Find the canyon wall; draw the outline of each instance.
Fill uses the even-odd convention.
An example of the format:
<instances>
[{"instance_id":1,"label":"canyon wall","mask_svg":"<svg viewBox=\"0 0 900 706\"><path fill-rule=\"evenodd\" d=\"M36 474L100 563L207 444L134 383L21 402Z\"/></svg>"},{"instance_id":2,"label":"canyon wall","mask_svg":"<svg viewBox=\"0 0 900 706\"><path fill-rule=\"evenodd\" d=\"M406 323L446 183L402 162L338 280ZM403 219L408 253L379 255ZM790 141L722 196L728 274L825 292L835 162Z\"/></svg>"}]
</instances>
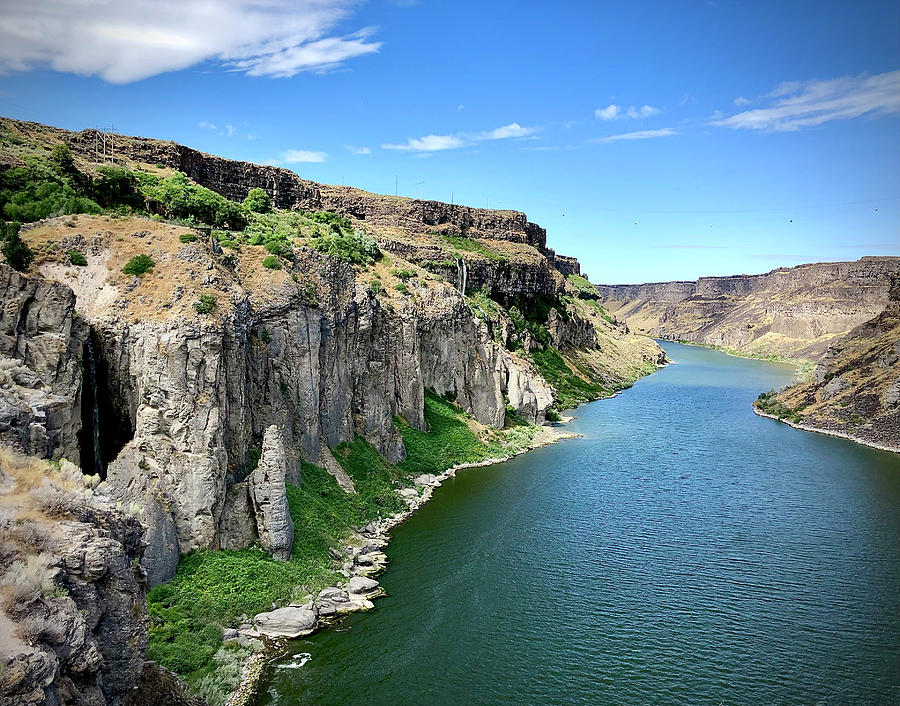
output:
<instances>
[{"instance_id":1,"label":"canyon wall","mask_svg":"<svg viewBox=\"0 0 900 706\"><path fill-rule=\"evenodd\" d=\"M632 285L601 285L597 287L604 307L628 324L631 329L665 339L682 340L725 347L753 354L818 359L824 355L830 343L881 312L887 305L892 276L900 272L900 257L865 257L855 262L818 263L778 269L762 275L739 275L727 277L705 277L693 282L669 282Z\"/></svg>"}]
</instances>

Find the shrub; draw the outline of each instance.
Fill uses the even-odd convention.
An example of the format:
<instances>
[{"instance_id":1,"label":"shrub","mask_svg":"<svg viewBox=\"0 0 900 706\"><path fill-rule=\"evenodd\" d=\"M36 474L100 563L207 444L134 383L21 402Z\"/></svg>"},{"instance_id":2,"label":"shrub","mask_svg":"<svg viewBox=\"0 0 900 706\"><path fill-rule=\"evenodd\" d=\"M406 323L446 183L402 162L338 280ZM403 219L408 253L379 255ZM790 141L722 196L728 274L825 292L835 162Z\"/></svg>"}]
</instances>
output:
<instances>
[{"instance_id":1,"label":"shrub","mask_svg":"<svg viewBox=\"0 0 900 706\"><path fill-rule=\"evenodd\" d=\"M191 243L197 241L197 236L192 233L183 233L179 235L179 241L182 243Z\"/></svg>"},{"instance_id":2,"label":"shrub","mask_svg":"<svg viewBox=\"0 0 900 706\"><path fill-rule=\"evenodd\" d=\"M552 422L560 422L561 416L557 410L553 407L551 407L546 410L545 415L546 420Z\"/></svg>"},{"instance_id":3,"label":"shrub","mask_svg":"<svg viewBox=\"0 0 900 706\"><path fill-rule=\"evenodd\" d=\"M373 238L360 230L355 230L348 232L338 230L318 235L313 238L311 246L318 251L341 260L362 265L367 265L378 259L381 254L377 244ZM332 229L338 227L336 223L332 223Z\"/></svg>"},{"instance_id":4,"label":"shrub","mask_svg":"<svg viewBox=\"0 0 900 706\"><path fill-rule=\"evenodd\" d=\"M57 592L58 588L53 580L53 572L50 567L52 557L46 554L30 555L23 561L14 562L0 580L0 587L6 595L7 605L11 607L22 607L28 604L44 595L51 595Z\"/></svg>"},{"instance_id":5,"label":"shrub","mask_svg":"<svg viewBox=\"0 0 900 706\"><path fill-rule=\"evenodd\" d=\"M263 328L260 335L260 339L266 344L270 344L273 339L270 333L267 329Z\"/></svg>"},{"instance_id":6,"label":"shrub","mask_svg":"<svg viewBox=\"0 0 900 706\"><path fill-rule=\"evenodd\" d=\"M403 281L407 281L407 280L416 276L417 272L412 269L408 269L400 270L394 269L390 271L392 275Z\"/></svg>"},{"instance_id":7,"label":"shrub","mask_svg":"<svg viewBox=\"0 0 900 706\"><path fill-rule=\"evenodd\" d=\"M123 268L123 273L130 275L140 276L153 269L155 264L151 257L145 254L140 254L131 258L127 264Z\"/></svg>"},{"instance_id":8,"label":"shrub","mask_svg":"<svg viewBox=\"0 0 900 706\"><path fill-rule=\"evenodd\" d=\"M193 306L198 313L204 315L212 313L216 309L217 305L216 296L209 294L201 294L198 301L194 302Z\"/></svg>"},{"instance_id":9,"label":"shrub","mask_svg":"<svg viewBox=\"0 0 900 706\"><path fill-rule=\"evenodd\" d=\"M194 183L184 173L176 172L170 176L162 178L146 173L136 173L140 190L149 210L160 213L169 218L192 220L219 227L242 228L246 225L246 218L240 205L227 199L219 194Z\"/></svg>"},{"instance_id":10,"label":"shrub","mask_svg":"<svg viewBox=\"0 0 900 706\"><path fill-rule=\"evenodd\" d=\"M0 234L2 234L2 244L0 248L8 264L17 271L24 272L29 268L34 257L34 253L20 237L20 224L16 222L8 223L0 221Z\"/></svg>"},{"instance_id":11,"label":"shrub","mask_svg":"<svg viewBox=\"0 0 900 706\"><path fill-rule=\"evenodd\" d=\"M50 162L61 172L65 173L74 171L74 160L69 146L62 143L54 145L51 151Z\"/></svg>"},{"instance_id":12,"label":"shrub","mask_svg":"<svg viewBox=\"0 0 900 706\"><path fill-rule=\"evenodd\" d=\"M71 264L79 266L87 266L87 260L84 254L78 251L73 250L68 252L69 259Z\"/></svg>"},{"instance_id":13,"label":"shrub","mask_svg":"<svg viewBox=\"0 0 900 706\"><path fill-rule=\"evenodd\" d=\"M93 196L99 204L107 208L124 205L139 208L143 207L144 200L141 194L139 181L133 172L119 167L104 167L100 169L101 174L100 178L93 186Z\"/></svg>"},{"instance_id":14,"label":"shrub","mask_svg":"<svg viewBox=\"0 0 900 706\"><path fill-rule=\"evenodd\" d=\"M263 259L262 264L264 268L275 270L280 270L282 267L281 263L277 256L269 255Z\"/></svg>"},{"instance_id":15,"label":"shrub","mask_svg":"<svg viewBox=\"0 0 900 706\"><path fill-rule=\"evenodd\" d=\"M409 295L410 291L406 284L402 282L398 282L395 286L395 290L405 295Z\"/></svg>"},{"instance_id":16,"label":"shrub","mask_svg":"<svg viewBox=\"0 0 900 706\"><path fill-rule=\"evenodd\" d=\"M378 280L374 280L370 283L369 288L370 292L374 295L377 295L382 292L384 288L382 282Z\"/></svg>"},{"instance_id":17,"label":"shrub","mask_svg":"<svg viewBox=\"0 0 900 706\"><path fill-rule=\"evenodd\" d=\"M244 208L253 213L266 213L270 212L272 207L270 199L267 192L261 188L252 188L243 202Z\"/></svg>"}]
</instances>

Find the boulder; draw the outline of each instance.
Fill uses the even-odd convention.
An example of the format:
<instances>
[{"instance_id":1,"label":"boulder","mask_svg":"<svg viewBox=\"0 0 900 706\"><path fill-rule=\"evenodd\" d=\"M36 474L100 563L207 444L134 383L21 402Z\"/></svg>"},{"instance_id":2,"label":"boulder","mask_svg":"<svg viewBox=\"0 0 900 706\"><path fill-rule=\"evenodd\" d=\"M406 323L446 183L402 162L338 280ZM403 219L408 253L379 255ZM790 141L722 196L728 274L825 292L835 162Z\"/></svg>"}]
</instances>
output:
<instances>
[{"instance_id":1,"label":"boulder","mask_svg":"<svg viewBox=\"0 0 900 706\"><path fill-rule=\"evenodd\" d=\"M379 588L379 584L376 580L364 577L357 576L350 579L347 590L351 596L363 596L368 595L374 592Z\"/></svg>"},{"instance_id":2,"label":"boulder","mask_svg":"<svg viewBox=\"0 0 900 706\"><path fill-rule=\"evenodd\" d=\"M286 607L276 609L272 611L256 615L253 620L254 625L259 632L270 637L278 637L291 639L305 636L311 634L315 629L317 621L316 612L304 607Z\"/></svg>"}]
</instances>

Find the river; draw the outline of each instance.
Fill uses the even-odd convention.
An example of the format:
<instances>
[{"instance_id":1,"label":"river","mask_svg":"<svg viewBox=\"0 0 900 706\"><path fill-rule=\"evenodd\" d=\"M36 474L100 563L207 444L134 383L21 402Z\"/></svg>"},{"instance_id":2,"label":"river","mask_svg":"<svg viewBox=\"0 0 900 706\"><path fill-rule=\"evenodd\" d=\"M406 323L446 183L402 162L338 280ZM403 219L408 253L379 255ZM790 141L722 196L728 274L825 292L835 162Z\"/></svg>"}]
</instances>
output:
<instances>
[{"instance_id":1,"label":"river","mask_svg":"<svg viewBox=\"0 0 900 706\"><path fill-rule=\"evenodd\" d=\"M388 593L371 613L351 615L342 626L294 643L291 654L269 669L259 703L266 706L304 704L778 704L900 704L900 457L840 439L801 431L751 413L751 402L759 392L788 383L795 373L792 366L730 357L716 351L664 343L675 363L644 379L618 397L582 406L569 426L584 437L549 446L493 467L464 470L445 482L428 504L395 531L388 551L392 564L380 580Z\"/></svg>"}]
</instances>

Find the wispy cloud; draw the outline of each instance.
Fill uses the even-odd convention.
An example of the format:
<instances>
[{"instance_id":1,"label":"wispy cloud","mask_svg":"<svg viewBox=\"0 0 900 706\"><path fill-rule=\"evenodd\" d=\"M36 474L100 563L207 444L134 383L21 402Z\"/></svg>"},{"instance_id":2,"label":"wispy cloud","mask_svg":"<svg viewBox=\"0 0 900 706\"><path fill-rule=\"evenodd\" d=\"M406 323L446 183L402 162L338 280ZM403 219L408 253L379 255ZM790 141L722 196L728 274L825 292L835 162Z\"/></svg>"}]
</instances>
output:
<instances>
[{"instance_id":1,"label":"wispy cloud","mask_svg":"<svg viewBox=\"0 0 900 706\"><path fill-rule=\"evenodd\" d=\"M0 26L0 74L41 68L87 76L97 75L111 83L127 83L213 61L225 69L244 72L252 76L289 77L304 71L330 70L353 58L377 52L382 43L371 40L371 28L344 35L335 33L336 28L350 17L357 4L354 0L316 0L300 3L290 0L207 0L201 3L178 0L156 0L152 3L105 0L31 0L26 3L4 2Z\"/></svg>"},{"instance_id":2,"label":"wispy cloud","mask_svg":"<svg viewBox=\"0 0 900 706\"><path fill-rule=\"evenodd\" d=\"M751 104L751 101L743 96L739 96L733 100L734 106L741 107Z\"/></svg>"},{"instance_id":3,"label":"wispy cloud","mask_svg":"<svg viewBox=\"0 0 900 706\"><path fill-rule=\"evenodd\" d=\"M370 155L372 152L371 148L364 146L360 147L348 145L345 145L345 147L351 154L358 155Z\"/></svg>"},{"instance_id":4,"label":"wispy cloud","mask_svg":"<svg viewBox=\"0 0 900 706\"><path fill-rule=\"evenodd\" d=\"M662 128L660 129L636 131L599 138L594 138L589 142L600 143L608 143L620 141L637 140L649 139L666 137L678 134L673 128Z\"/></svg>"},{"instance_id":5,"label":"wispy cloud","mask_svg":"<svg viewBox=\"0 0 900 706\"><path fill-rule=\"evenodd\" d=\"M866 116L874 117L900 112L900 69L872 76L851 76L832 79L782 83L768 95L769 105L761 108L745 111L729 117L712 120L712 125L737 129L747 129L771 131L794 131L805 128L818 126L833 120L843 120Z\"/></svg>"},{"instance_id":6,"label":"wispy cloud","mask_svg":"<svg viewBox=\"0 0 900 706\"><path fill-rule=\"evenodd\" d=\"M405 143L395 144L382 144L382 149L428 153L467 147L479 142L515 138L525 138L533 135L540 129L532 127L524 127L515 122L501 127L477 133L458 133L447 135L438 135L432 134L417 138L409 138Z\"/></svg>"},{"instance_id":7,"label":"wispy cloud","mask_svg":"<svg viewBox=\"0 0 900 706\"><path fill-rule=\"evenodd\" d=\"M220 136L233 137L237 137L252 141L258 139L258 136L254 134L241 132L238 128L231 124L226 124L221 128L213 123L202 121L197 124L198 128L209 130L215 132Z\"/></svg>"},{"instance_id":8,"label":"wispy cloud","mask_svg":"<svg viewBox=\"0 0 900 706\"><path fill-rule=\"evenodd\" d=\"M301 163L319 163L324 162L327 158L327 153L323 151L319 151L295 149L288 149L281 153L280 158L273 163L284 163L288 164Z\"/></svg>"},{"instance_id":9,"label":"wispy cloud","mask_svg":"<svg viewBox=\"0 0 900 706\"><path fill-rule=\"evenodd\" d=\"M651 117L660 113L660 109L646 104L640 107L630 106L626 108L616 104L611 104L603 108L597 108L594 112L595 118L606 121L618 120L622 118L637 119Z\"/></svg>"}]
</instances>

